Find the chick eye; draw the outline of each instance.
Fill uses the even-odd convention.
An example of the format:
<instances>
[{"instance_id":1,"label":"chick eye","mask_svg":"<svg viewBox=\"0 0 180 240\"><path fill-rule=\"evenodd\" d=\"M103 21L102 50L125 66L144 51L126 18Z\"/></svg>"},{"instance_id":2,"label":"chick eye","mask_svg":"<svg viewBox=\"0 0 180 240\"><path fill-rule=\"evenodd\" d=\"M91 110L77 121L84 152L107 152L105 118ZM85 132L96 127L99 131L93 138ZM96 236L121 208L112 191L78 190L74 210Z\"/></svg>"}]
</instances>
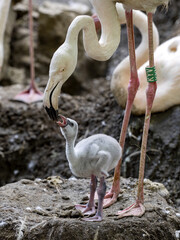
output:
<instances>
[{"instance_id":1,"label":"chick eye","mask_svg":"<svg viewBox=\"0 0 180 240\"><path fill-rule=\"evenodd\" d=\"M72 123L70 123L71 127L74 127L74 123L70 122Z\"/></svg>"},{"instance_id":2,"label":"chick eye","mask_svg":"<svg viewBox=\"0 0 180 240\"><path fill-rule=\"evenodd\" d=\"M65 71L65 68L63 68L59 70L60 73Z\"/></svg>"}]
</instances>

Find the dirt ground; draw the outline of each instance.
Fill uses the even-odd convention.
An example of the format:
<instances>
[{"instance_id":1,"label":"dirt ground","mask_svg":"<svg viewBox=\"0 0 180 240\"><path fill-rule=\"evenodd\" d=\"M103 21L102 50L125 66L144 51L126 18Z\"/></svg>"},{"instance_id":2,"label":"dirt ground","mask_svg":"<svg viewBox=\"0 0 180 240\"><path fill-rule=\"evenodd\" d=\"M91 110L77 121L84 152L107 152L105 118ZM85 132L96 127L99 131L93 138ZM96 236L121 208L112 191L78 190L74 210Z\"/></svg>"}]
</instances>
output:
<instances>
[{"instance_id":1,"label":"dirt ground","mask_svg":"<svg viewBox=\"0 0 180 240\"><path fill-rule=\"evenodd\" d=\"M133 203L137 185L137 181L132 179L122 179L122 188L123 194L119 196L118 202L109 208L104 209L104 218L102 222L87 222L83 221L83 216L75 209L74 205L78 203L85 204L88 198L89 184L89 180L65 180L58 177L50 178L42 180L38 179L34 181L26 180L22 180L13 184L8 184L0 189L0 200L1 204L0 211L1 220L0 225L0 239L4 240L25 239L55 239L68 240L72 239L77 240L91 239L98 240L128 240L132 239L137 240L148 240L150 239L157 240L161 239L166 240L176 240L177 232L180 226L180 220L174 209L170 206L171 202L169 198L169 194L162 184L154 183L148 180L145 181L145 201L146 213L140 218L133 217L129 218L119 219L116 214L118 210L123 209ZM112 183L112 179L108 179L107 183L109 187Z\"/></svg>"}]
</instances>

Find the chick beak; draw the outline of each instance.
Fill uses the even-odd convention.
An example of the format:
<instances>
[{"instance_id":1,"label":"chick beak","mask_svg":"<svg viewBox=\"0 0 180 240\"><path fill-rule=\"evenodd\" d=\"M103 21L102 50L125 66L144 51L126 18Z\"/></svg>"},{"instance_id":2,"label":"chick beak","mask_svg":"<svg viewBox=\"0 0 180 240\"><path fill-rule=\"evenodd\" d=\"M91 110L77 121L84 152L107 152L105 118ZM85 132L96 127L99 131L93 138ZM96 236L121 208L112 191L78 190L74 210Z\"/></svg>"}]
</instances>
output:
<instances>
[{"instance_id":1,"label":"chick beak","mask_svg":"<svg viewBox=\"0 0 180 240\"><path fill-rule=\"evenodd\" d=\"M64 116L60 115L59 114L60 119L61 120L57 121L57 123L61 128L62 126L62 128L67 126L67 122L68 123L66 118Z\"/></svg>"}]
</instances>

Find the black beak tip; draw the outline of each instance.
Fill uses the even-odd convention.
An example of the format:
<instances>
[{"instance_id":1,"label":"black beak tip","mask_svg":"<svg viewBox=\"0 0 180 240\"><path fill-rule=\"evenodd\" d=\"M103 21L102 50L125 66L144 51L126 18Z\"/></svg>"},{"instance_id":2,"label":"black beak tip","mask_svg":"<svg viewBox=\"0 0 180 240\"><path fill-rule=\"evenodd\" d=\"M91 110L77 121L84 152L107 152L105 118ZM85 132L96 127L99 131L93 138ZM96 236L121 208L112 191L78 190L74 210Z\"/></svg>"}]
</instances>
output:
<instances>
[{"instance_id":1,"label":"black beak tip","mask_svg":"<svg viewBox=\"0 0 180 240\"><path fill-rule=\"evenodd\" d=\"M46 107L45 108L46 111L50 118L51 119L55 121L59 120L58 119L58 110L56 110L51 106L50 108Z\"/></svg>"}]
</instances>

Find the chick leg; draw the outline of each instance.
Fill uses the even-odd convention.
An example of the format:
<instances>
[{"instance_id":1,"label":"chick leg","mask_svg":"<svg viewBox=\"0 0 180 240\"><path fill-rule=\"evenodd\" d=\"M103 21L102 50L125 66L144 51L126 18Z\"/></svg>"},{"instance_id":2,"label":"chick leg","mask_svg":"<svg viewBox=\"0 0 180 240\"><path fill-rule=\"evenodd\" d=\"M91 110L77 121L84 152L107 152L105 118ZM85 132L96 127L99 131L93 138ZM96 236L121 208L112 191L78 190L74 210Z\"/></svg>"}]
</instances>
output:
<instances>
[{"instance_id":1,"label":"chick leg","mask_svg":"<svg viewBox=\"0 0 180 240\"><path fill-rule=\"evenodd\" d=\"M96 176L92 175L91 176L90 191L90 197L88 203L86 205L82 205L78 204L79 205L75 205L75 208L83 213L83 214L88 216L92 215L96 213L94 201L94 197L97 186L97 180Z\"/></svg>"}]
</instances>

